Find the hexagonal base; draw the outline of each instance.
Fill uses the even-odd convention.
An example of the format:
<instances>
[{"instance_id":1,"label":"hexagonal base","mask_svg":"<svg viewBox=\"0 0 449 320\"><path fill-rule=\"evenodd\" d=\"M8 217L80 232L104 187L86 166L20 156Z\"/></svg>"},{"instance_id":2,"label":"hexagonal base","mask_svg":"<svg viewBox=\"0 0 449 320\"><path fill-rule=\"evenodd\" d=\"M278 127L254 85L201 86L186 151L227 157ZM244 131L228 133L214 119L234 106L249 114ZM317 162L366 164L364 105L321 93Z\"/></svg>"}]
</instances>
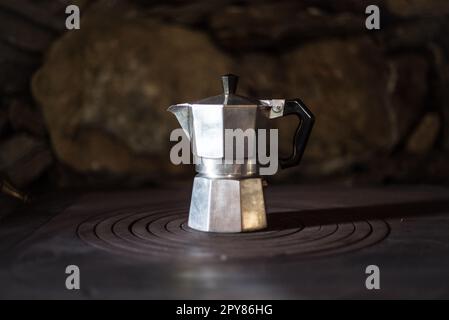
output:
<instances>
[{"instance_id":1,"label":"hexagonal base","mask_svg":"<svg viewBox=\"0 0 449 320\"><path fill-rule=\"evenodd\" d=\"M263 192L262 182L260 178L238 179L233 179L229 178L225 179L208 178L203 176L196 176L194 182L189 215L188 226L197 230L209 232L241 232L258 230L266 227L266 216Z\"/></svg>"}]
</instances>

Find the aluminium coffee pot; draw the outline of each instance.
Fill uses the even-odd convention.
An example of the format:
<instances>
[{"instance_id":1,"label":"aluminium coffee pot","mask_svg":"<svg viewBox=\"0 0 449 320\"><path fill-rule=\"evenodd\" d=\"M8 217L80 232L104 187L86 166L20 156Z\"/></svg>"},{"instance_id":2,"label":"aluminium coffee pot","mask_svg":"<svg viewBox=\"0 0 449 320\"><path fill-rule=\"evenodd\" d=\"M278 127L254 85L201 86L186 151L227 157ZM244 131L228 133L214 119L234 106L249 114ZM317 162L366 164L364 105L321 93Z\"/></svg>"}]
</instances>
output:
<instances>
[{"instance_id":1,"label":"aluminium coffee pot","mask_svg":"<svg viewBox=\"0 0 449 320\"><path fill-rule=\"evenodd\" d=\"M189 228L209 232L240 232L253 231L266 228L267 224L262 179L260 174L262 165L254 145L259 146L268 143L259 141L260 137L266 137L270 134L258 135L257 130L270 128L270 119L295 114L300 121L293 140L294 145L292 155L287 159L278 159L279 165L283 169L298 165L301 159L314 123L314 116L299 99L286 100L284 99L260 100L243 97L236 94L238 76L229 74L222 77L224 93L192 103L185 103L171 106L168 110L176 116L184 132L190 140L198 174L194 178L188 222ZM256 143L249 143L250 139L243 139L243 154L236 160L238 145L229 147L229 132L254 132ZM228 150L232 150L231 155L232 159L229 159ZM234 144L239 139L231 139Z\"/></svg>"}]
</instances>

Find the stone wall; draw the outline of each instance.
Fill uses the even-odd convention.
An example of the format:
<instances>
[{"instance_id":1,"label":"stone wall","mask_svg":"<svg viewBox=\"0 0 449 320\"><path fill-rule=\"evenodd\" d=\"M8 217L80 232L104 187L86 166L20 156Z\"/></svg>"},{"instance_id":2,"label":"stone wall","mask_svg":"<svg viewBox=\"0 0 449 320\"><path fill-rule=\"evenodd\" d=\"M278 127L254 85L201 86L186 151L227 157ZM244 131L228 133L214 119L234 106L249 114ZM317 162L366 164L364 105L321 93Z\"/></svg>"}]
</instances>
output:
<instances>
[{"instance_id":1,"label":"stone wall","mask_svg":"<svg viewBox=\"0 0 449 320\"><path fill-rule=\"evenodd\" d=\"M74 1L81 6L82 18L80 30L64 32L65 6L73 1L42 1L38 4L29 0L13 1L5 0L0 5L0 172L19 187L43 187L117 185L138 185L171 181L191 177L193 168L171 166L168 156L170 130L177 127L177 121L165 110L171 104L195 100L220 93L220 74L232 72L241 75L239 93L259 98L301 98L316 115L317 121L302 166L283 172L271 179L293 182L310 181L338 181L348 183L447 183L449 179L448 153L449 149L449 41L449 2L442 0L327 1L321 0L289 1L230 1L220 0L198 1ZM365 28L365 9L368 4L377 4L381 10L381 30L369 31ZM288 153L295 124L293 119L280 120L282 150Z\"/></svg>"}]
</instances>

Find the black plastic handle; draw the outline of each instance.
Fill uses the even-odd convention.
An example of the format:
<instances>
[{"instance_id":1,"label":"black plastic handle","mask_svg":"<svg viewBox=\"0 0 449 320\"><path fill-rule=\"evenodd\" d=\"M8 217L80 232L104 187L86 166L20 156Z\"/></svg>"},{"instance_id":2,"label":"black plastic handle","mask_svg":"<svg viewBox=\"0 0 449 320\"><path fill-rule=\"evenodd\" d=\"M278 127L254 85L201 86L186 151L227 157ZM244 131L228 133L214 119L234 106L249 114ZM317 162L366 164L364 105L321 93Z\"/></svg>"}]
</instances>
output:
<instances>
[{"instance_id":1,"label":"black plastic handle","mask_svg":"<svg viewBox=\"0 0 449 320\"><path fill-rule=\"evenodd\" d=\"M292 154L289 158L285 159L279 159L280 168L284 169L298 165L300 162L302 157L315 121L315 117L300 99L295 99L293 100L286 100L284 106L283 117L292 114L297 115L300 121L296 130L293 142L293 150Z\"/></svg>"}]
</instances>

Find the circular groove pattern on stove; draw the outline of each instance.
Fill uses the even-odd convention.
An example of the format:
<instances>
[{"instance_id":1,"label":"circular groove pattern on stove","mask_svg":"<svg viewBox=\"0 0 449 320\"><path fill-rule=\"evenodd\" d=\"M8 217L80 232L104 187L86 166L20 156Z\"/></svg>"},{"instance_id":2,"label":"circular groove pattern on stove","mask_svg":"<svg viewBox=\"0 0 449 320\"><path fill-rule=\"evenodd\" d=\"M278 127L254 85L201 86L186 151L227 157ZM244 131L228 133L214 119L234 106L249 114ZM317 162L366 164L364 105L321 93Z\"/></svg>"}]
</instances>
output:
<instances>
[{"instance_id":1,"label":"circular groove pattern on stove","mask_svg":"<svg viewBox=\"0 0 449 320\"><path fill-rule=\"evenodd\" d=\"M382 241L389 234L389 226L384 220L378 220L343 222L334 222L318 221L310 218L304 219L300 213L285 212L268 214L269 229L250 233L232 233L228 234L206 233L190 229L187 225L187 208L176 208L168 209L166 207L158 209L129 209L110 213L92 218L80 224L77 231L79 237L92 246L118 254L152 260L183 260L191 262L217 261L241 259L266 259L278 257L283 258L309 256L319 256L352 251L366 247Z\"/></svg>"}]
</instances>

